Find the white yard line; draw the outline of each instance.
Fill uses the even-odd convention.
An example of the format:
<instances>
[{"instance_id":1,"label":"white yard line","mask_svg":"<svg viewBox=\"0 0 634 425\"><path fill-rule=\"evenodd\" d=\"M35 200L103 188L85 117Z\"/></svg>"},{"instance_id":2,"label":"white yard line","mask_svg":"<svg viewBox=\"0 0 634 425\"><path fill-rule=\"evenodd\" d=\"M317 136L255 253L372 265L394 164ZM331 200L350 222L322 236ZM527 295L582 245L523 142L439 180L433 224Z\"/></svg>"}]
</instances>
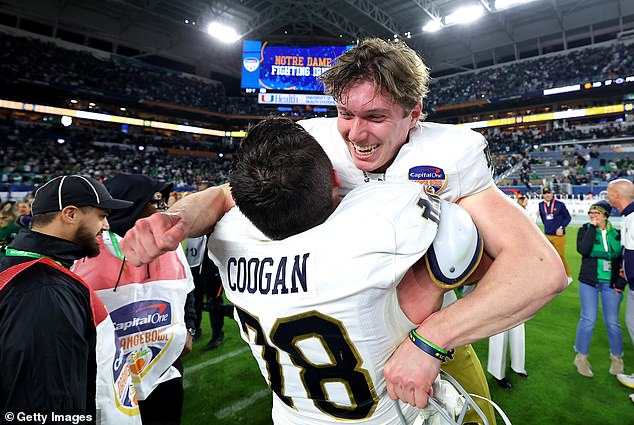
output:
<instances>
[{"instance_id":1,"label":"white yard line","mask_svg":"<svg viewBox=\"0 0 634 425\"><path fill-rule=\"evenodd\" d=\"M268 396L271 392L270 388L265 388L253 394L248 398L239 401L217 412L215 415L218 419L221 419L232 415L238 411L243 409L249 406L257 401L262 398Z\"/></svg>"},{"instance_id":2,"label":"white yard line","mask_svg":"<svg viewBox=\"0 0 634 425\"><path fill-rule=\"evenodd\" d=\"M184 381L183 385L185 389L192 385L188 377L192 373L211 365L216 364L241 354L250 350L249 347L243 347L243 348L228 353L221 356L210 359L198 364L185 368L184 373Z\"/></svg>"}]
</instances>

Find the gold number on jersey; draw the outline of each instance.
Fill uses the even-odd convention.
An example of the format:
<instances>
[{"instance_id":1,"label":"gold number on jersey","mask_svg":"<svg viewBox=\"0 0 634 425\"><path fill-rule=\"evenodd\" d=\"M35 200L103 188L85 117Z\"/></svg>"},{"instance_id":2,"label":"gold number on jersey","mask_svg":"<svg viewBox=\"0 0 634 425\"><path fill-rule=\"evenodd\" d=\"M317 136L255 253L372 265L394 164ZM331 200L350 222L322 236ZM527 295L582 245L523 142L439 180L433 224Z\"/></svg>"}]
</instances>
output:
<instances>
[{"instance_id":1,"label":"gold number on jersey","mask_svg":"<svg viewBox=\"0 0 634 425\"><path fill-rule=\"evenodd\" d=\"M362 368L362 360L343 325L340 321L315 311L278 319L272 328L270 338L271 342L288 354L294 365L300 369L301 380L308 396L320 411L335 418L357 420L371 417L378 404L378 399L368 371ZM263 345L263 357L268 367L270 388L290 407L294 407L292 399L283 395L283 372L279 362L279 353L267 344L265 340L256 336L256 345ZM301 342L311 338L317 338L328 354L329 363L316 364L307 357L300 347ZM338 404L328 400L326 385L334 383L341 384L347 391L350 402L350 406ZM256 318L243 310L237 309L243 331L247 332L247 326L257 334L262 335L262 329Z\"/></svg>"},{"instance_id":2,"label":"gold number on jersey","mask_svg":"<svg viewBox=\"0 0 634 425\"><path fill-rule=\"evenodd\" d=\"M428 199L420 197L417 202L417 206L422 209L421 213L422 217L431 221L438 225L440 220L440 201L437 196L428 194Z\"/></svg>"}]
</instances>

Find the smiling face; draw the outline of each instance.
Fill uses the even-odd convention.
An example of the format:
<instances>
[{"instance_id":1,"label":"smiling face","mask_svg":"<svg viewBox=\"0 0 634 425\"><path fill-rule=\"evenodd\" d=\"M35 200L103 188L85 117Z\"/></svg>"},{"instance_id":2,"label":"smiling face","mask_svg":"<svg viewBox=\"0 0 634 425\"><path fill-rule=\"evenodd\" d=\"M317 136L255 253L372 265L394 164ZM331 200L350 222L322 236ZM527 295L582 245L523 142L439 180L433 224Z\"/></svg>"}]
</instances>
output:
<instances>
[{"instance_id":1,"label":"smiling face","mask_svg":"<svg viewBox=\"0 0 634 425\"><path fill-rule=\"evenodd\" d=\"M373 83L369 81L361 81L350 86L343 94L337 103L338 117L337 126L349 150L356 167L364 171L373 172L384 172L394 160L400 149L407 142L409 131L416 125L421 114L421 104L407 111L400 105L394 102L385 91L377 92Z\"/></svg>"}]
</instances>

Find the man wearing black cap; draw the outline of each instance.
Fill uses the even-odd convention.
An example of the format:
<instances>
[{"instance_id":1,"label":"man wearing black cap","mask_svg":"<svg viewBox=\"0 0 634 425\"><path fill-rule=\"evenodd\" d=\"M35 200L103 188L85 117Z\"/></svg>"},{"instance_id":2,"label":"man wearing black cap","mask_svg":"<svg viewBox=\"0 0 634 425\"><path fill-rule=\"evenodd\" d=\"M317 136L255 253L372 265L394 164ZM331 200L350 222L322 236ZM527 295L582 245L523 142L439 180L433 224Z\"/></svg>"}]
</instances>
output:
<instances>
[{"instance_id":1,"label":"man wearing black cap","mask_svg":"<svg viewBox=\"0 0 634 425\"><path fill-rule=\"evenodd\" d=\"M102 234L98 241L102 248L98 257L77 262L73 270L87 280L103 301L112 317L123 352L122 357L124 362L130 363L143 425L164 425L180 423L183 398L182 374L183 366L179 359L182 353L191 350L195 316L193 291L194 283L183 249L168 253L143 267L135 267L127 263L118 246L118 241L140 219L151 215L166 208L166 203L173 185L140 174L119 174L103 182L113 195L132 202L132 206L115 212L109 217L110 229Z\"/></svg>"},{"instance_id":2,"label":"man wearing black cap","mask_svg":"<svg viewBox=\"0 0 634 425\"><path fill-rule=\"evenodd\" d=\"M565 256L566 236L566 226L571 222L571 217L564 203L553 198L553 193L550 188L546 187L543 190L543 202L539 204L539 212L544 228L544 232L546 237L554 247L562 260L568 279L568 285L572 282L571 272Z\"/></svg>"},{"instance_id":3,"label":"man wearing black cap","mask_svg":"<svg viewBox=\"0 0 634 425\"><path fill-rule=\"evenodd\" d=\"M114 326L102 302L84 281L68 269L74 261L86 256L94 257L99 254L98 236L110 227L107 218L109 211L127 207L132 203L113 198L102 184L89 177L72 175L56 177L38 189L32 205L32 228L21 230L0 261L0 411L5 419L22 412L46 415L53 422L52 413L72 416L85 415L81 422L117 424L140 424L139 412L128 366L117 362L119 348L115 343Z\"/></svg>"}]
</instances>

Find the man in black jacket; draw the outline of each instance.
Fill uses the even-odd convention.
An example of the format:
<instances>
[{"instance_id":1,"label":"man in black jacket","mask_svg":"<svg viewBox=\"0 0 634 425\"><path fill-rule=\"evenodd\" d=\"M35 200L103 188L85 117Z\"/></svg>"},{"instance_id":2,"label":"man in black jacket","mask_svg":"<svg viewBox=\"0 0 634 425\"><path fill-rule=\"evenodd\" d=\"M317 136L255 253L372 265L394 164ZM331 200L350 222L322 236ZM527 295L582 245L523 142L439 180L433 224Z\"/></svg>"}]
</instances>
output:
<instances>
[{"instance_id":1,"label":"man in black jacket","mask_svg":"<svg viewBox=\"0 0 634 425\"><path fill-rule=\"evenodd\" d=\"M67 270L74 261L85 256L96 256L99 252L97 236L109 226L107 219L110 210L127 207L131 203L113 198L102 184L92 178L74 175L57 177L38 189L32 207L32 230L22 229L0 262L0 410L4 419L22 412L49 414L87 415L94 421L97 413L115 406L96 399L97 387L98 362L102 359L100 352L109 345L98 343L98 328L110 320L102 303L78 276ZM131 399L124 394L117 402L125 404ZM139 412L135 401L129 410ZM106 354L114 360L115 351Z\"/></svg>"}]
</instances>

